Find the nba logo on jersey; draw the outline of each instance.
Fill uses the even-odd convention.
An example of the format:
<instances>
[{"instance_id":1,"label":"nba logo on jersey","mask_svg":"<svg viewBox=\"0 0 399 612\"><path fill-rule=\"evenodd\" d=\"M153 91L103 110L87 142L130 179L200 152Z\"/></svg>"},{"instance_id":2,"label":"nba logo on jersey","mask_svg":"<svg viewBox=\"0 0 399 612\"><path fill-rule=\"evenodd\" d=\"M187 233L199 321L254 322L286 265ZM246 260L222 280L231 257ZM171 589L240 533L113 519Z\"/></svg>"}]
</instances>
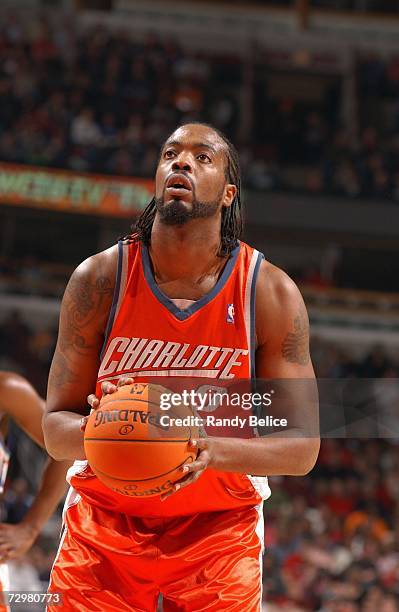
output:
<instances>
[{"instance_id":1,"label":"nba logo on jersey","mask_svg":"<svg viewBox=\"0 0 399 612\"><path fill-rule=\"evenodd\" d=\"M226 321L229 323L234 323L234 305L231 303L227 305L227 316Z\"/></svg>"}]
</instances>

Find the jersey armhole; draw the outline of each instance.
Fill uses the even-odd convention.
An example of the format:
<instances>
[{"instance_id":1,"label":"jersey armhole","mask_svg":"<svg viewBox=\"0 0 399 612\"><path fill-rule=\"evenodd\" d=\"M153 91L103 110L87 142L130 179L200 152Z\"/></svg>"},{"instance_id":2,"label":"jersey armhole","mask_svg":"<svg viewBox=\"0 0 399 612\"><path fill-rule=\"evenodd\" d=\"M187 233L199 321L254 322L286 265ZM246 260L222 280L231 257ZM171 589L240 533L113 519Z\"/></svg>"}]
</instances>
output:
<instances>
[{"instance_id":1,"label":"jersey armhole","mask_svg":"<svg viewBox=\"0 0 399 612\"><path fill-rule=\"evenodd\" d=\"M251 259L246 280L245 295L245 319L250 361L250 370L249 374L252 380L254 379L256 374L255 369L256 334L255 317L256 295L256 287L260 266L264 256L261 252L254 250Z\"/></svg>"},{"instance_id":2,"label":"jersey armhole","mask_svg":"<svg viewBox=\"0 0 399 612\"><path fill-rule=\"evenodd\" d=\"M111 306L107 322L104 340L100 355L100 359L102 359L105 351L110 334L119 310L123 295L125 291L127 270L127 260L128 254L126 249L122 240L118 240L118 259L116 277L115 287Z\"/></svg>"}]
</instances>

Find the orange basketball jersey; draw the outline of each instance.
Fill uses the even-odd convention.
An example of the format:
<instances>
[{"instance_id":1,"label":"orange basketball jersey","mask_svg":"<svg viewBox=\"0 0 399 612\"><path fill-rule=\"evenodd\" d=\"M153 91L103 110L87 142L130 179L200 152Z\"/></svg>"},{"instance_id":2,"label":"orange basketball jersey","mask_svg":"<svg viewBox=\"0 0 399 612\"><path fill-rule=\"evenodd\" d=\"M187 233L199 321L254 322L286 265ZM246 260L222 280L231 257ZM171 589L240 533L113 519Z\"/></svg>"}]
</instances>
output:
<instances>
[{"instance_id":1,"label":"orange basketball jersey","mask_svg":"<svg viewBox=\"0 0 399 612\"><path fill-rule=\"evenodd\" d=\"M100 384L104 381L116 382L123 376L133 376L139 383L159 376L159 383L168 388L168 381L185 377L197 382L197 388L208 386L217 388L240 379L249 379L255 376L255 293L256 281L263 255L243 242L236 247L212 291L182 310L160 290L155 281L147 248L138 242L119 241L118 246L118 263L115 293L109 317L98 376L96 395L101 396ZM115 511L142 517L176 516L256 505L271 494L266 478L207 469L199 480L162 502L159 496L148 498L136 496L132 490L128 496L114 492L99 481L85 461L76 461L68 473L68 479L72 487L67 505L71 505L82 496L93 505Z\"/></svg>"}]
</instances>

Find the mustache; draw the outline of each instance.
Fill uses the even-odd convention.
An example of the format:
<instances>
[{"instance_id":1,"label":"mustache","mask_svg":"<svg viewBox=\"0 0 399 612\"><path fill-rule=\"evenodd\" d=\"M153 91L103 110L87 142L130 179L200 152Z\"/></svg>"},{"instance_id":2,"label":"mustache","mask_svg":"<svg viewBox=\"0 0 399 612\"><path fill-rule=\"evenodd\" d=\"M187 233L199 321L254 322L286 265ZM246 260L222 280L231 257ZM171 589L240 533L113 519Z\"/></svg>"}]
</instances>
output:
<instances>
[{"instance_id":1,"label":"mustache","mask_svg":"<svg viewBox=\"0 0 399 612\"><path fill-rule=\"evenodd\" d=\"M185 171L174 170L166 177L165 182L165 188L171 186L174 182L179 183L179 181L184 184L188 184L191 190L195 189L194 188L194 183L192 177L188 175Z\"/></svg>"},{"instance_id":2,"label":"mustache","mask_svg":"<svg viewBox=\"0 0 399 612\"><path fill-rule=\"evenodd\" d=\"M166 192L167 188L168 187L164 186L161 196L161 198L156 198L159 200L164 200L166 196ZM194 199L196 198L194 186L193 188L192 186L191 191L183 191L183 195L185 193L191 194ZM177 195L177 199L179 199Z\"/></svg>"}]
</instances>

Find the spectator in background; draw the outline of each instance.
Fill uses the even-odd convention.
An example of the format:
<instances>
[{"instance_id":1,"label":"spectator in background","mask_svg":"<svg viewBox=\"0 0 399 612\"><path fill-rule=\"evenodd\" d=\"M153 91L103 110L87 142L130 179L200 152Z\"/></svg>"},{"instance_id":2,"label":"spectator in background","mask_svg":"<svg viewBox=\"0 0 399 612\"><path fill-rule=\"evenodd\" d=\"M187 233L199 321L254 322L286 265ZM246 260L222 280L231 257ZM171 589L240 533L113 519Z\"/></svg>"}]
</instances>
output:
<instances>
[{"instance_id":1,"label":"spectator in background","mask_svg":"<svg viewBox=\"0 0 399 612\"><path fill-rule=\"evenodd\" d=\"M95 26L81 32L73 28L73 19L67 18L53 26L48 16L32 19L28 26L13 15L0 26L2 58L0 65L0 160L68 168L73 170L151 176L157 161L151 147L158 146L177 122L210 121L237 141L243 132L239 100L243 85L243 66L234 54L218 56L209 52L184 52L174 40L162 39L150 32L144 41L135 41L124 31L114 32ZM385 60L373 52L359 57L356 74L360 101L358 118L360 138L356 139L355 130L339 124L337 93L328 90L320 102L300 101L289 95L271 95L255 81L249 98L256 128L248 145L251 150L251 160L244 173L244 182L258 191L297 189L315 195L332 194L350 198L370 197L386 200L397 199L396 159L399 139L398 84L398 59L395 55ZM256 61L267 69L267 57ZM142 163L143 153L152 150Z\"/></svg>"},{"instance_id":2,"label":"spectator in background","mask_svg":"<svg viewBox=\"0 0 399 612\"><path fill-rule=\"evenodd\" d=\"M95 147L100 145L102 142L102 136L100 128L94 120L94 112L89 108L84 108L73 120L71 126L71 139L73 144L81 146L91 146Z\"/></svg>"}]
</instances>

